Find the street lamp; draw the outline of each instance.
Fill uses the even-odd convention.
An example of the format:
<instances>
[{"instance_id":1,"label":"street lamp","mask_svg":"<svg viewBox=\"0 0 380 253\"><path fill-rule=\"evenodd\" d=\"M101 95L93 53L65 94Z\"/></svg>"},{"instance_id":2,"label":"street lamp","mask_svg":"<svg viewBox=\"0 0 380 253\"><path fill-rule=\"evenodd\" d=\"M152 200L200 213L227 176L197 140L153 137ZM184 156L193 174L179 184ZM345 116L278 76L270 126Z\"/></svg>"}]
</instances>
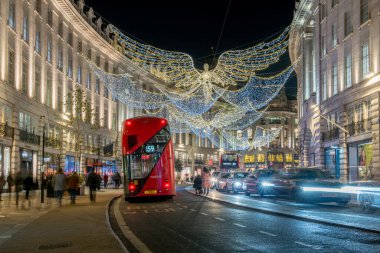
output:
<instances>
[{"instance_id":1,"label":"street lamp","mask_svg":"<svg viewBox=\"0 0 380 253\"><path fill-rule=\"evenodd\" d=\"M41 171L41 203L44 203L44 190L45 186L44 173L44 169L45 151L45 126L46 128L45 120L45 116L42 116L40 117L43 122L43 126L42 141L42 154Z\"/></svg>"}]
</instances>

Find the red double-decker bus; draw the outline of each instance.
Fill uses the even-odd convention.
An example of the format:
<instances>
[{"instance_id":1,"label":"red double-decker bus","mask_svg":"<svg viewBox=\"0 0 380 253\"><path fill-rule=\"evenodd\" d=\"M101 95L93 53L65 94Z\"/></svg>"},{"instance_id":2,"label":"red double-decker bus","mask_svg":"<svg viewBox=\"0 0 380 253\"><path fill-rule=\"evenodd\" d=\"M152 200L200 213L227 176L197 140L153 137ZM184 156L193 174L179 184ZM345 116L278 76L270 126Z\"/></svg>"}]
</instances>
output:
<instances>
[{"instance_id":1,"label":"red double-decker bus","mask_svg":"<svg viewBox=\"0 0 380 253\"><path fill-rule=\"evenodd\" d=\"M176 195L174 172L174 153L170 130L167 119L142 116L125 120L123 130L122 144L123 164L124 178L126 183L124 184L125 200L129 200L134 198L156 196L164 196L170 198Z\"/></svg>"}]
</instances>

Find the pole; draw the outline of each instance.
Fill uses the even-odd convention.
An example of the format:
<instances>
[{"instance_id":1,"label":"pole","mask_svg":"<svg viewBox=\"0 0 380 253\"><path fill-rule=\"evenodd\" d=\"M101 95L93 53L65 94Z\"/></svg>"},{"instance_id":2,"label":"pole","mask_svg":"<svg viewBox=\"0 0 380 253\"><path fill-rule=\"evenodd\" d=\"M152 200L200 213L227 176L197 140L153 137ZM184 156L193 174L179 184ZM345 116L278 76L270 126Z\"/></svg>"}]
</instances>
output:
<instances>
[{"instance_id":1,"label":"pole","mask_svg":"<svg viewBox=\"0 0 380 253\"><path fill-rule=\"evenodd\" d=\"M41 177L41 203L44 203L44 189L45 185L44 174L44 164L45 146L45 120L43 123L42 146L42 160ZM44 120L44 116L42 116L43 118Z\"/></svg>"}]
</instances>

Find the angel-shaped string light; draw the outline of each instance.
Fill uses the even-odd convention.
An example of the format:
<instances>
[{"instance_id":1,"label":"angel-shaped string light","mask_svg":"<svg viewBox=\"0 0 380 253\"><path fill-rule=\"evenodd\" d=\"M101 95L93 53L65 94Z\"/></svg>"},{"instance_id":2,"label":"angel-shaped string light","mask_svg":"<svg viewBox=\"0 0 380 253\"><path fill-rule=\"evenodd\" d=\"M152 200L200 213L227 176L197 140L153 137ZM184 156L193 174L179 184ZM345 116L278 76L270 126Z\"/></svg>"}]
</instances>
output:
<instances>
[{"instance_id":1,"label":"angel-shaped string light","mask_svg":"<svg viewBox=\"0 0 380 253\"><path fill-rule=\"evenodd\" d=\"M106 72L87 59L88 64L97 76L117 99L129 106L151 111L157 110L169 120L174 131L187 132L192 132L203 138L208 138L215 146L227 149L248 149L253 146L257 147L264 143L264 137L258 137L257 141L250 142L244 137L236 137L232 132L239 130L243 130L251 126L260 118L267 105L281 90L293 71L292 65L276 75L267 77L258 76L256 72L264 70L279 60L280 56L285 52L288 45L288 27L275 39L241 50L230 50L221 54L215 67L211 70L206 63L203 71L196 69L191 56L185 53L165 50L141 43L127 36L115 27L110 26L115 40L122 48L123 54L135 64L149 72L163 82L152 83L153 91L142 89L140 84L133 81L129 74L114 74Z\"/></svg>"}]
</instances>

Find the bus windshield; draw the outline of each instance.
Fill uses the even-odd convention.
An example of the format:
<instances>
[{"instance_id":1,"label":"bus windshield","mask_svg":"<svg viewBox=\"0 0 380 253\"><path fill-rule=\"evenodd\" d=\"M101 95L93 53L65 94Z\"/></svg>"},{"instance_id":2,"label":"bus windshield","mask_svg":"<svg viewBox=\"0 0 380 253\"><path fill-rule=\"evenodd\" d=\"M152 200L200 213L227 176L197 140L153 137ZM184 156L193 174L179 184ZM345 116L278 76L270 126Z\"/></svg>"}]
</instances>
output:
<instances>
[{"instance_id":1,"label":"bus windshield","mask_svg":"<svg viewBox=\"0 0 380 253\"><path fill-rule=\"evenodd\" d=\"M139 179L146 178L150 173L159 159L166 145L170 139L170 133L168 127L162 129L148 141L145 143L133 153L126 157L130 159L129 168L129 174L131 179Z\"/></svg>"}]
</instances>

